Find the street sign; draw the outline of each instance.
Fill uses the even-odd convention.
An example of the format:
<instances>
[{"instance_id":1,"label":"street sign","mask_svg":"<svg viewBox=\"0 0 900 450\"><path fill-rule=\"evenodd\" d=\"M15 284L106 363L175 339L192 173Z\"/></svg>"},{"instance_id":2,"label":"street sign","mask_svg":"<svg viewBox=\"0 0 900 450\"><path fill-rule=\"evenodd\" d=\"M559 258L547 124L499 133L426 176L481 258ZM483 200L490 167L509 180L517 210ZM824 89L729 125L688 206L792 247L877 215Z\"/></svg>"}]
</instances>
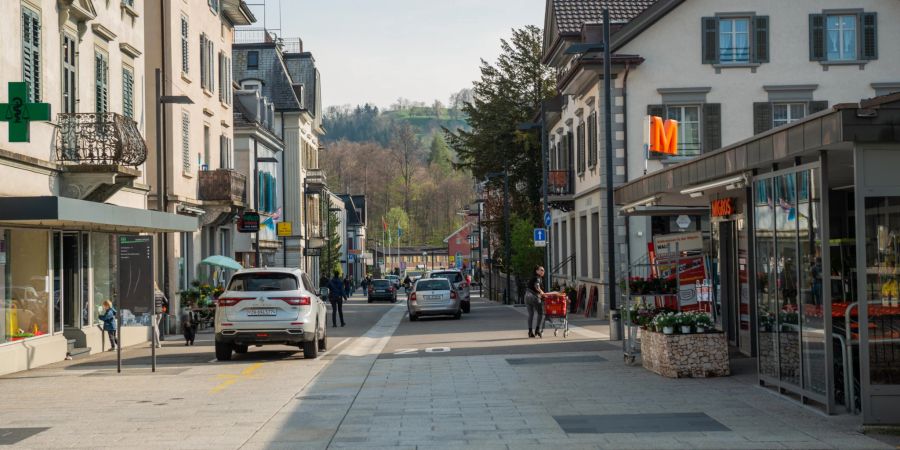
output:
<instances>
[{"instance_id":1,"label":"street sign","mask_svg":"<svg viewBox=\"0 0 900 450\"><path fill-rule=\"evenodd\" d=\"M321 256L322 252L322 248L321 247L317 248L310 248L308 247L304 249L304 255L307 256L314 257Z\"/></svg>"},{"instance_id":2,"label":"street sign","mask_svg":"<svg viewBox=\"0 0 900 450\"><path fill-rule=\"evenodd\" d=\"M348 257L348 262L351 263L355 263L356 261L356 255L352 254L349 254Z\"/></svg>"},{"instance_id":3,"label":"street sign","mask_svg":"<svg viewBox=\"0 0 900 450\"><path fill-rule=\"evenodd\" d=\"M117 271L117 287L116 302L119 312L116 316L118 322L119 336L121 336L122 321L124 317L132 317L141 324L147 319L155 320L155 306L153 250L153 240L151 236L129 235L119 235L118 240ZM117 371L121 373L121 346L117 346ZM152 368L155 373L155 346L151 344L152 354Z\"/></svg>"},{"instance_id":4,"label":"street sign","mask_svg":"<svg viewBox=\"0 0 900 450\"><path fill-rule=\"evenodd\" d=\"M542 228L535 228L534 231L534 239L535 247L546 247L547 235L546 229Z\"/></svg>"},{"instance_id":5,"label":"street sign","mask_svg":"<svg viewBox=\"0 0 900 450\"><path fill-rule=\"evenodd\" d=\"M552 221L552 216L551 212L547 211L544 215L544 221L545 227L549 229L551 227Z\"/></svg>"},{"instance_id":6,"label":"street sign","mask_svg":"<svg viewBox=\"0 0 900 450\"><path fill-rule=\"evenodd\" d=\"M241 216L238 222L238 231L242 233L254 233L259 231L260 221L260 216L258 212L252 211L245 211Z\"/></svg>"},{"instance_id":7,"label":"street sign","mask_svg":"<svg viewBox=\"0 0 900 450\"><path fill-rule=\"evenodd\" d=\"M691 224L691 220L689 216L685 215L679 215L676 220L676 224L680 227L678 228L684 229L688 228Z\"/></svg>"},{"instance_id":8,"label":"street sign","mask_svg":"<svg viewBox=\"0 0 900 450\"><path fill-rule=\"evenodd\" d=\"M9 142L30 142L30 121L48 121L51 117L51 108L49 103L28 103L27 84L23 82L8 82L8 93L9 103L0 103L0 121L9 122L8 137Z\"/></svg>"},{"instance_id":9,"label":"street sign","mask_svg":"<svg viewBox=\"0 0 900 450\"><path fill-rule=\"evenodd\" d=\"M292 222L278 222L277 225L277 237L287 237L293 235L292 230Z\"/></svg>"}]
</instances>

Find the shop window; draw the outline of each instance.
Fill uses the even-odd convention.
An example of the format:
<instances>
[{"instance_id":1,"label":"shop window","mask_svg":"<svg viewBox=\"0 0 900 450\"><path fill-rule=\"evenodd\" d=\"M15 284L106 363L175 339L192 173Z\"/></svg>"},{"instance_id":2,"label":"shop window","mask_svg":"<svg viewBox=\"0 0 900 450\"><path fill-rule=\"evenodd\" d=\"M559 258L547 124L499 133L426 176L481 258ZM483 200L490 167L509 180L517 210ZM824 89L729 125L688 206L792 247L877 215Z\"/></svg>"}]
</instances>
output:
<instances>
[{"instance_id":1,"label":"shop window","mask_svg":"<svg viewBox=\"0 0 900 450\"><path fill-rule=\"evenodd\" d=\"M114 297L113 287L115 283L114 278L114 265L116 257L113 244L114 235L99 233L94 233L90 241L90 245L93 267L93 295L92 316L96 319L102 311L102 305L105 300L113 301Z\"/></svg>"},{"instance_id":2,"label":"shop window","mask_svg":"<svg viewBox=\"0 0 900 450\"><path fill-rule=\"evenodd\" d=\"M874 385L900 385L900 293L898 287L900 280L900 273L897 269L900 256L900 197L869 197L865 201L866 273L866 287L868 315L867 337L869 360L870 383Z\"/></svg>"},{"instance_id":3,"label":"shop window","mask_svg":"<svg viewBox=\"0 0 900 450\"><path fill-rule=\"evenodd\" d=\"M42 231L0 229L0 294L2 298L0 305L0 344L36 337L50 333L51 302L49 272L49 233Z\"/></svg>"}]
</instances>

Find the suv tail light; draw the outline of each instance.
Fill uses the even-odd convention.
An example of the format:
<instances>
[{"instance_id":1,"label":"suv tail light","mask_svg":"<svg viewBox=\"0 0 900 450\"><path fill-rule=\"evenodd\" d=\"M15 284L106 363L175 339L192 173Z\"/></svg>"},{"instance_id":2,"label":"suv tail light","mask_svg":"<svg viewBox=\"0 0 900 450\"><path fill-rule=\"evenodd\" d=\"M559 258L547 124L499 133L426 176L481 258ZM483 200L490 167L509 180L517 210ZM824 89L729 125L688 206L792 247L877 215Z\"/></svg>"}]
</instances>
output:
<instances>
[{"instance_id":1,"label":"suv tail light","mask_svg":"<svg viewBox=\"0 0 900 450\"><path fill-rule=\"evenodd\" d=\"M412 293L411 293L409 297L409 301L416 301L416 293L414 292Z\"/></svg>"},{"instance_id":2,"label":"suv tail light","mask_svg":"<svg viewBox=\"0 0 900 450\"><path fill-rule=\"evenodd\" d=\"M311 303L311 297L281 297L279 298L269 298L272 300L278 300L283 301L290 305L295 306L309 306Z\"/></svg>"},{"instance_id":3,"label":"suv tail light","mask_svg":"<svg viewBox=\"0 0 900 450\"><path fill-rule=\"evenodd\" d=\"M217 301L217 306L236 306L239 302L244 301L255 300L255 298L236 298L238 297L224 298L220 297Z\"/></svg>"},{"instance_id":4,"label":"suv tail light","mask_svg":"<svg viewBox=\"0 0 900 450\"><path fill-rule=\"evenodd\" d=\"M390 292L394 292L395 290L395 289L393 286L389 288Z\"/></svg>"},{"instance_id":5,"label":"suv tail light","mask_svg":"<svg viewBox=\"0 0 900 450\"><path fill-rule=\"evenodd\" d=\"M450 294L450 298L453 299L457 299L458 297L457 292L453 290L451 290Z\"/></svg>"}]
</instances>

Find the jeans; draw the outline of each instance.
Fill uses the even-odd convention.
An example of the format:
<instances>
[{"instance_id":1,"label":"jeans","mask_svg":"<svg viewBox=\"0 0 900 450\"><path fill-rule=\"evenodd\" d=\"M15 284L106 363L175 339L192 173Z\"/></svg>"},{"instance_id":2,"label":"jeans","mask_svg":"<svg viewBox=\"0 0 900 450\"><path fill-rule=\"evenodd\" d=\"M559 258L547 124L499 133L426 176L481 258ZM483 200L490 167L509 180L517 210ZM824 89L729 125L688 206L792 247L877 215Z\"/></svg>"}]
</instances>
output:
<instances>
[{"instance_id":1,"label":"jeans","mask_svg":"<svg viewBox=\"0 0 900 450\"><path fill-rule=\"evenodd\" d=\"M525 301L528 313L528 329L537 332L541 330L543 326L543 309L541 300L538 297L531 293L527 293L526 296ZM534 328L532 328L532 323L535 313L537 314L537 320L535 323Z\"/></svg>"},{"instance_id":2,"label":"jeans","mask_svg":"<svg viewBox=\"0 0 900 450\"><path fill-rule=\"evenodd\" d=\"M341 323L343 325L345 324L344 319L342 306L343 306L343 298L331 298L330 301L332 309L332 320L333 326L337 326L337 317L339 314Z\"/></svg>"},{"instance_id":3,"label":"jeans","mask_svg":"<svg viewBox=\"0 0 900 450\"><path fill-rule=\"evenodd\" d=\"M108 338L109 336L110 344L112 349L116 348L118 345L118 343L116 335L117 335L117 331L115 330L107 330Z\"/></svg>"}]
</instances>

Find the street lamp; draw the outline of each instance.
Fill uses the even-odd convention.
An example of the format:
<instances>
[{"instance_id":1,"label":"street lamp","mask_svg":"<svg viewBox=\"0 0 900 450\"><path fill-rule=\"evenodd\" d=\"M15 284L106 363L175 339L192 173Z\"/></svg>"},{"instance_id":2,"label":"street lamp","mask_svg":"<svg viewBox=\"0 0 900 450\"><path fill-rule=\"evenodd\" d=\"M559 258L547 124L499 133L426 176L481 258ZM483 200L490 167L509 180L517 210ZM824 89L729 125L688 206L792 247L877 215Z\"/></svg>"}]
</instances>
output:
<instances>
[{"instance_id":1,"label":"street lamp","mask_svg":"<svg viewBox=\"0 0 900 450\"><path fill-rule=\"evenodd\" d=\"M603 52L604 109L605 139L605 167L606 209L607 239L608 301L610 312L616 308L615 261L615 226L613 188L613 171L612 106L611 59L609 17L609 9L602 9L603 25L603 43L574 44L568 48L566 54L582 54L599 51ZM611 323L610 332L610 340L617 340L621 334L621 321L615 324Z\"/></svg>"},{"instance_id":2,"label":"street lamp","mask_svg":"<svg viewBox=\"0 0 900 450\"><path fill-rule=\"evenodd\" d=\"M486 174L486 179L489 180L494 177L500 176L504 176L504 200L505 244L505 259L504 264L507 269L506 284L505 299L505 303L509 303L511 287L511 259L510 224L509 179L508 169L503 172L494 172Z\"/></svg>"}]
</instances>

